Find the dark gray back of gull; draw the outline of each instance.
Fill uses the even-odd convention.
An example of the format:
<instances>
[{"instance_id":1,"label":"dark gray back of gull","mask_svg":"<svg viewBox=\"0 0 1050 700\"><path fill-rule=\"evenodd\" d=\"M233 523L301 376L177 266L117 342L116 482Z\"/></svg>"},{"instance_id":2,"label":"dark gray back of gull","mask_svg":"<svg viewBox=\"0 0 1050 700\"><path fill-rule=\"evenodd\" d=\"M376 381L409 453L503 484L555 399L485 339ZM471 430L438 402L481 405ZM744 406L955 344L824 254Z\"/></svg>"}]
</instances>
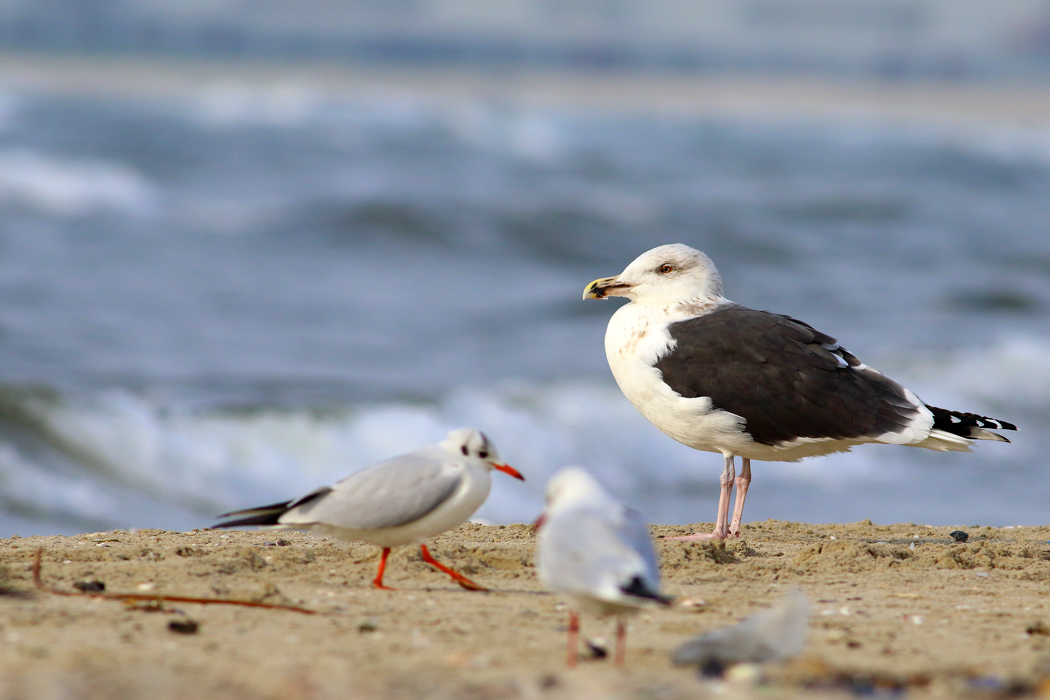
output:
<instances>
[{"instance_id":1,"label":"dark gray back of gull","mask_svg":"<svg viewBox=\"0 0 1050 700\"><path fill-rule=\"evenodd\" d=\"M902 431L919 411L907 397L904 387L874 370L863 368L857 358L837 344L837 340L792 317L750 309L736 304L725 306L705 315L671 324L668 330L676 345L655 364L667 386L685 398L709 397L715 407L742 417L746 420L745 431L759 444L776 445L802 437L843 439L869 437Z\"/></svg>"}]
</instances>

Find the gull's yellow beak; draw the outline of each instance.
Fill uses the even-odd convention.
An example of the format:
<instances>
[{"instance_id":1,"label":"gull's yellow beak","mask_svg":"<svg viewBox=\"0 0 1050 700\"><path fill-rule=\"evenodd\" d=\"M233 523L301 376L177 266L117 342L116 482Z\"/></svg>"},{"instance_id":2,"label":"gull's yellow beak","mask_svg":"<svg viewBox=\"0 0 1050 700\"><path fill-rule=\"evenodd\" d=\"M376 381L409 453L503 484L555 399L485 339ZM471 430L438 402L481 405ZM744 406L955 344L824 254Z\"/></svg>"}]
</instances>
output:
<instances>
[{"instance_id":1,"label":"gull's yellow beak","mask_svg":"<svg viewBox=\"0 0 1050 700\"><path fill-rule=\"evenodd\" d=\"M602 299L612 296L626 296L626 293L634 286L629 284L621 283L618 277L609 277L595 280L586 286L583 295L583 299Z\"/></svg>"}]
</instances>

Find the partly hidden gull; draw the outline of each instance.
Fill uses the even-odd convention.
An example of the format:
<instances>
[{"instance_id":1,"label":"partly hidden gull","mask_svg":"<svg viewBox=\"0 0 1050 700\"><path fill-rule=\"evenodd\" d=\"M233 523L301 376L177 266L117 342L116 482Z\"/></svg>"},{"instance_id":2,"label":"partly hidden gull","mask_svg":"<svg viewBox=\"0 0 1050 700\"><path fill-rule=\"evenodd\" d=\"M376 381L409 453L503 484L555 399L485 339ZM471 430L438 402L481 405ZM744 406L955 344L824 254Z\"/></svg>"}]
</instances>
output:
<instances>
[{"instance_id":1,"label":"partly hidden gull","mask_svg":"<svg viewBox=\"0 0 1050 700\"><path fill-rule=\"evenodd\" d=\"M547 587L570 599L568 651L568 666L576 666L580 609L601 616L616 616L617 633L614 663L621 666L624 662L626 638L625 617L648 605L669 604L671 600L659 594L660 577L656 556L647 524L638 513L615 500L583 469L569 466L555 474L546 486L546 507L536 524L538 531L538 575Z\"/></svg>"},{"instance_id":2,"label":"partly hidden gull","mask_svg":"<svg viewBox=\"0 0 1050 700\"><path fill-rule=\"evenodd\" d=\"M753 614L734 626L711 631L689 640L680 645L673 654L673 662L679 665L696 664L703 675L720 676L727 667L739 663L768 663L784 661L802 652L805 646L808 629L809 602L804 593L797 588L769 608Z\"/></svg>"},{"instance_id":3,"label":"partly hidden gull","mask_svg":"<svg viewBox=\"0 0 1050 700\"><path fill-rule=\"evenodd\" d=\"M482 432L471 429L452 430L444 441L373 465L332 485L319 488L297 499L228 513L218 517L234 519L217 524L216 528L262 526L277 529L307 530L316 535L370 543L383 548L378 571L373 583L376 588L389 589L382 582L391 547L419 543L423 560L450 576L461 586L470 590L486 589L435 560L424 543L427 539L457 527L468 519L484 502L491 490L491 470L498 470L524 481L519 471L501 462L494 446Z\"/></svg>"},{"instance_id":4,"label":"partly hidden gull","mask_svg":"<svg viewBox=\"0 0 1050 700\"><path fill-rule=\"evenodd\" d=\"M1016 430L1016 426L1001 420L925 405L914 393L860 361L833 338L792 317L743 307L725 298L720 275L708 256L681 243L657 247L639 256L618 276L594 280L584 290L584 300L624 296L631 301L616 311L608 324L605 347L610 368L622 392L649 421L670 437L693 448L724 455L718 511L713 531L685 536L679 539L720 539L740 535L743 508L751 477L750 460L788 461L846 451L862 443L883 443L919 447L940 451L969 451L974 440L1010 441L990 429ZM728 509L734 483L737 493L731 522ZM735 470L735 457L743 458L739 476Z\"/></svg>"}]
</instances>

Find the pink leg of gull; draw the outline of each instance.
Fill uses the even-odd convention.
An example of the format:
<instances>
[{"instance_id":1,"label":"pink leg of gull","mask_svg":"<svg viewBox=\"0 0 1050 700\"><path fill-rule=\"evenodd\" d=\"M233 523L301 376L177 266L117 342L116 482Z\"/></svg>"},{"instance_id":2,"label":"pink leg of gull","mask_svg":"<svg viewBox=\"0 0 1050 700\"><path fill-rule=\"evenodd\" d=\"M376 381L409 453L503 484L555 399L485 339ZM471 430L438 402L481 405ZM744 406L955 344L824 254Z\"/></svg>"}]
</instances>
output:
<instances>
[{"instance_id":1,"label":"pink leg of gull","mask_svg":"<svg viewBox=\"0 0 1050 700\"><path fill-rule=\"evenodd\" d=\"M744 504L751 479L750 458L742 458L742 465L740 473L735 479L736 489L736 494L732 522L729 529L729 535L735 538L739 538L741 534L741 523Z\"/></svg>"},{"instance_id":2,"label":"pink leg of gull","mask_svg":"<svg viewBox=\"0 0 1050 700\"><path fill-rule=\"evenodd\" d=\"M614 660L614 666L623 666L625 661L626 641L626 621L621 617L617 617L617 633Z\"/></svg>"},{"instance_id":3,"label":"pink leg of gull","mask_svg":"<svg viewBox=\"0 0 1050 700\"><path fill-rule=\"evenodd\" d=\"M666 539L685 541L710 540L715 539L724 540L729 532L729 507L731 495L735 479L735 464L733 455L726 455L724 469L720 481L721 486L717 516L714 528L711 533L700 533L684 536L671 537Z\"/></svg>"}]
</instances>

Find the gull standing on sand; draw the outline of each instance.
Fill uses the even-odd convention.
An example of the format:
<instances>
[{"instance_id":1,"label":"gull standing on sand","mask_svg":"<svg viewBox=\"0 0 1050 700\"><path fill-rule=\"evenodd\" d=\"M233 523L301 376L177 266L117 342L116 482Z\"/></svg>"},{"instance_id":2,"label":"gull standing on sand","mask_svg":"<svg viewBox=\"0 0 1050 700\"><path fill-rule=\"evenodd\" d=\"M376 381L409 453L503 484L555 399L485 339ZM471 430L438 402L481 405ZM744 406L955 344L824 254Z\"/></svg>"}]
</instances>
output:
<instances>
[{"instance_id":1,"label":"gull standing on sand","mask_svg":"<svg viewBox=\"0 0 1050 700\"><path fill-rule=\"evenodd\" d=\"M743 506L751 479L750 460L788 461L846 451L863 443L887 443L945 451L969 451L974 440L1010 441L988 429L1017 430L1010 422L926 405L913 392L864 364L838 344L836 339L788 316L750 309L725 299L719 274L708 256L683 244L663 245L642 254L618 276L595 280L584 289L584 300L623 296L632 302L618 309L609 322L605 339L607 359L619 387L636 408L663 433L695 449L720 453L725 456L718 510L713 531L677 539L720 539L740 535ZM735 481L737 493L731 523L728 504ZM741 474L736 476L734 459L742 457Z\"/></svg>"},{"instance_id":2,"label":"gull standing on sand","mask_svg":"<svg viewBox=\"0 0 1050 700\"><path fill-rule=\"evenodd\" d=\"M423 560L449 575L461 586L469 590L488 590L436 561L423 541L457 527L468 519L484 502L491 490L491 470L498 470L524 481L519 471L501 462L494 446L481 431L470 429L452 430L444 441L373 465L330 486L322 487L294 500L224 514L218 518L237 518L213 526L223 528L257 525L277 529L307 530L314 534L352 541L363 541L383 548L374 587L393 590L382 584L385 566L392 547L419 543Z\"/></svg>"},{"instance_id":3,"label":"gull standing on sand","mask_svg":"<svg viewBox=\"0 0 1050 700\"><path fill-rule=\"evenodd\" d=\"M617 635L614 661L618 666L624 662L626 633L625 617L652 603L669 604L669 600L659 594L660 577L656 556L647 525L638 513L616 501L584 469L569 467L560 471L551 478L546 487L546 509L537 522L538 533L538 574L546 586L569 597L577 608L602 616L613 615L617 616ZM576 666L580 614L574 607L570 612L568 647L568 666Z\"/></svg>"}]
</instances>

